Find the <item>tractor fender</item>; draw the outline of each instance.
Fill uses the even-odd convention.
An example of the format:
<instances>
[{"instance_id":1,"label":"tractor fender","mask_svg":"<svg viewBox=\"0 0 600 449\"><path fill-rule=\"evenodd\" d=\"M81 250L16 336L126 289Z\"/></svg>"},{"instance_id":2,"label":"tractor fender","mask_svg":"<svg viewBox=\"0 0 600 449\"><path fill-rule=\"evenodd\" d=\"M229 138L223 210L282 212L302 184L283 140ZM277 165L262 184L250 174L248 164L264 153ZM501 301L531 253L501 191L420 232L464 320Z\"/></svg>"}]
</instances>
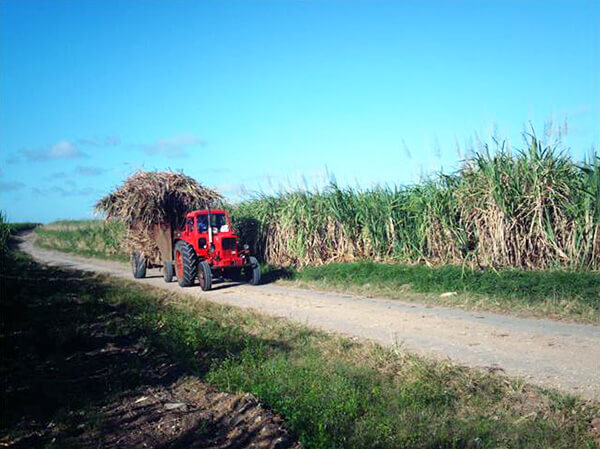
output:
<instances>
[{"instance_id":1,"label":"tractor fender","mask_svg":"<svg viewBox=\"0 0 600 449\"><path fill-rule=\"evenodd\" d=\"M183 241L184 243L188 243L186 241L180 238L175 238L174 240L173 238L172 245L170 255L171 259L169 260L174 261L175 255L175 246L176 246L178 242Z\"/></svg>"}]
</instances>

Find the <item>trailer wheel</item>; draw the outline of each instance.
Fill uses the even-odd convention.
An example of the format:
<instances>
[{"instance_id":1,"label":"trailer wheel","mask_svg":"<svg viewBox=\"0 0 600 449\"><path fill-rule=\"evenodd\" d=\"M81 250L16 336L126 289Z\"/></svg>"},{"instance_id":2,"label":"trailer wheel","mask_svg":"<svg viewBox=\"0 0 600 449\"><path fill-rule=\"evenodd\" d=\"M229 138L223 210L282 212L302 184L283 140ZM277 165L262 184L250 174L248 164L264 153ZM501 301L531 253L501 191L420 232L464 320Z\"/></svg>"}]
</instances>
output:
<instances>
[{"instance_id":1,"label":"trailer wheel","mask_svg":"<svg viewBox=\"0 0 600 449\"><path fill-rule=\"evenodd\" d=\"M175 274L175 271L173 262L169 261L164 261L163 271L164 281L167 283L173 282L172 281Z\"/></svg>"},{"instance_id":2,"label":"trailer wheel","mask_svg":"<svg viewBox=\"0 0 600 449\"><path fill-rule=\"evenodd\" d=\"M254 256L249 257L249 262L251 265L251 267L244 268L246 281L252 285L259 285L261 276L260 269L260 265Z\"/></svg>"},{"instance_id":3,"label":"trailer wheel","mask_svg":"<svg viewBox=\"0 0 600 449\"><path fill-rule=\"evenodd\" d=\"M210 290L212 286L212 273L210 265L206 261L201 261L198 266L198 277L201 289L204 291Z\"/></svg>"},{"instance_id":4,"label":"trailer wheel","mask_svg":"<svg viewBox=\"0 0 600 449\"><path fill-rule=\"evenodd\" d=\"M145 258L138 252L134 251L131 257L132 271L134 278L138 279L146 277L146 271L147 267Z\"/></svg>"},{"instance_id":5,"label":"trailer wheel","mask_svg":"<svg viewBox=\"0 0 600 449\"><path fill-rule=\"evenodd\" d=\"M182 287L187 287L193 285L197 272L197 256L192 246L187 243L182 241L178 241L175 246L175 270L179 285Z\"/></svg>"}]
</instances>

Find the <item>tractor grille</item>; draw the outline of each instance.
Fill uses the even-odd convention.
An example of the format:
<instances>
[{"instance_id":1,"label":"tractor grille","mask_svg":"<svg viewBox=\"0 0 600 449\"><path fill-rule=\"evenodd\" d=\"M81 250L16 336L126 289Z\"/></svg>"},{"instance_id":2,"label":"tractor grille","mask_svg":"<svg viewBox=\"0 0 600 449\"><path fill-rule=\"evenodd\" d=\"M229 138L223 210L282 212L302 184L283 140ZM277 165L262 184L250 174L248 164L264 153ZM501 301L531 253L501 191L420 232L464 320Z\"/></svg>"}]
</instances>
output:
<instances>
[{"instance_id":1,"label":"tractor grille","mask_svg":"<svg viewBox=\"0 0 600 449\"><path fill-rule=\"evenodd\" d=\"M225 250L235 250L236 244L236 239L234 238L226 238L222 240L222 249Z\"/></svg>"}]
</instances>

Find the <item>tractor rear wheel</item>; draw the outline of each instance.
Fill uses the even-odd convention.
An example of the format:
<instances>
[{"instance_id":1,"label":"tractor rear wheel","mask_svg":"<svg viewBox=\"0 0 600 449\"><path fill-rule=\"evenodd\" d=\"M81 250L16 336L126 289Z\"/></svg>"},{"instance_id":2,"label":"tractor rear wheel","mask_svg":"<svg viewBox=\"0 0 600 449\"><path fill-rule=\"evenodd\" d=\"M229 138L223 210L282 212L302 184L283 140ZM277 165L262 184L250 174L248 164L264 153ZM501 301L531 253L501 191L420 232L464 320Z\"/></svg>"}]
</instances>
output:
<instances>
[{"instance_id":1,"label":"tractor rear wheel","mask_svg":"<svg viewBox=\"0 0 600 449\"><path fill-rule=\"evenodd\" d=\"M175 270L179 285L182 287L187 287L193 285L197 272L197 256L192 246L183 241L178 241L175 246Z\"/></svg>"},{"instance_id":2,"label":"tractor rear wheel","mask_svg":"<svg viewBox=\"0 0 600 449\"><path fill-rule=\"evenodd\" d=\"M136 251L132 253L131 261L132 267L132 271L134 278L138 279L146 277L146 267L147 269L146 261L142 254Z\"/></svg>"},{"instance_id":3,"label":"tractor rear wheel","mask_svg":"<svg viewBox=\"0 0 600 449\"><path fill-rule=\"evenodd\" d=\"M248 261L252 266L244 268L245 276L246 281L252 285L259 285L261 276L260 270L260 266L256 258L251 256Z\"/></svg>"},{"instance_id":4,"label":"tractor rear wheel","mask_svg":"<svg viewBox=\"0 0 600 449\"><path fill-rule=\"evenodd\" d=\"M163 271L164 281L167 283L173 282L172 281L175 274L174 263L171 261L164 261Z\"/></svg>"},{"instance_id":5,"label":"tractor rear wheel","mask_svg":"<svg viewBox=\"0 0 600 449\"><path fill-rule=\"evenodd\" d=\"M204 291L210 290L212 286L212 273L210 265L206 261L201 261L198 266L198 277L201 289Z\"/></svg>"}]
</instances>

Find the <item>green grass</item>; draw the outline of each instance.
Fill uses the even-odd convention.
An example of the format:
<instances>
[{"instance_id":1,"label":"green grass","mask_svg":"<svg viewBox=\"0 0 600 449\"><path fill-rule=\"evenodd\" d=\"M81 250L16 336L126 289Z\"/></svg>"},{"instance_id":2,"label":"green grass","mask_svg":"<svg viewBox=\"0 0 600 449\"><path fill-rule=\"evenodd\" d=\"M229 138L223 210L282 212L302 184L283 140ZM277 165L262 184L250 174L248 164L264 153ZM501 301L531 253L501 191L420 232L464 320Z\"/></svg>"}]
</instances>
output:
<instances>
[{"instance_id":1,"label":"green grass","mask_svg":"<svg viewBox=\"0 0 600 449\"><path fill-rule=\"evenodd\" d=\"M79 220L58 220L53 222L48 226L55 227L75 227L80 226L97 225L101 225L104 220L99 220L81 219Z\"/></svg>"},{"instance_id":2,"label":"green grass","mask_svg":"<svg viewBox=\"0 0 600 449\"><path fill-rule=\"evenodd\" d=\"M48 249L56 249L62 251L89 257L94 257L125 262L129 260L129 256L123 249L121 243L125 234L125 228L120 222L91 221L59 221L36 229L37 238L36 243L40 247Z\"/></svg>"},{"instance_id":3,"label":"green grass","mask_svg":"<svg viewBox=\"0 0 600 449\"><path fill-rule=\"evenodd\" d=\"M35 227L39 226L39 223L20 222L16 223L7 222L7 218L4 212L0 210L0 254L3 254L7 249L9 240L12 235L17 232L30 229L34 229Z\"/></svg>"},{"instance_id":4,"label":"green grass","mask_svg":"<svg viewBox=\"0 0 600 449\"><path fill-rule=\"evenodd\" d=\"M12 232L13 233L28 230L34 229L41 225L41 223L27 222L13 222L8 224Z\"/></svg>"},{"instance_id":5,"label":"green grass","mask_svg":"<svg viewBox=\"0 0 600 449\"><path fill-rule=\"evenodd\" d=\"M452 266L430 268L422 265L404 265L367 262L336 263L306 268L293 272L290 278L301 285L354 292L363 294L429 302L451 306L460 306L473 309L508 312L526 315L573 319L600 323L600 276L595 273L560 271L490 270L474 270ZM457 295L440 298L439 294L456 291ZM411 295L414 293L424 293L428 295Z\"/></svg>"},{"instance_id":6,"label":"green grass","mask_svg":"<svg viewBox=\"0 0 600 449\"><path fill-rule=\"evenodd\" d=\"M25 258L12 257L9 263L3 264L2 327L0 340L5 348L10 329L16 322L39 323L29 329L45 329L38 351L48 351L55 360L65 356L65 348L89 334L83 325L85 316L106 313L107 331L112 335L136 333L149 351L163 351L183 367L183 375L194 374L222 389L252 393L267 406L284 417L286 425L306 448L464 448L468 447L571 448L596 448L590 422L600 411L597 404L529 386L520 381L418 357L397 348L388 348L329 335L278 319L124 281L42 267ZM62 414L45 418L66 427L81 409L100 420L101 402L92 402L92 414L83 391L62 407ZM123 366L119 384L99 391L118 392L122 385L136 384L130 368ZM27 402L13 402L1 412L15 420ZM45 376L41 398L53 392L52 376ZM38 334L29 332L20 337L23 346ZM11 358L2 358L8 364L7 379L13 379ZM23 351L2 352L16 358ZM66 400L59 394L55 400Z\"/></svg>"},{"instance_id":7,"label":"green grass","mask_svg":"<svg viewBox=\"0 0 600 449\"><path fill-rule=\"evenodd\" d=\"M6 220L6 216L5 216L4 212L0 211L0 254L2 254L6 251L8 243L11 233L11 227Z\"/></svg>"}]
</instances>

